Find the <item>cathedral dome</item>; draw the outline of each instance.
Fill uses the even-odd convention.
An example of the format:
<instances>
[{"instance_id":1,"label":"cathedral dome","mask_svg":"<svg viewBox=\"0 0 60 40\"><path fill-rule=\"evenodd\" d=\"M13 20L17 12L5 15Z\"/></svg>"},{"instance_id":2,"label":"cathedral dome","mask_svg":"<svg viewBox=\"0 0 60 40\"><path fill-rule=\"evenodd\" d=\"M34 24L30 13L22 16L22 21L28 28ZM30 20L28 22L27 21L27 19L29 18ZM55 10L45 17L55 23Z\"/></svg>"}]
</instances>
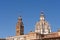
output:
<instances>
[{"instance_id":1,"label":"cathedral dome","mask_svg":"<svg viewBox=\"0 0 60 40\"><path fill-rule=\"evenodd\" d=\"M50 26L48 22L46 21L45 20L44 13L43 15L41 11L40 19L41 20L37 22L35 26L35 32L37 32L41 34L47 34L51 32Z\"/></svg>"}]
</instances>

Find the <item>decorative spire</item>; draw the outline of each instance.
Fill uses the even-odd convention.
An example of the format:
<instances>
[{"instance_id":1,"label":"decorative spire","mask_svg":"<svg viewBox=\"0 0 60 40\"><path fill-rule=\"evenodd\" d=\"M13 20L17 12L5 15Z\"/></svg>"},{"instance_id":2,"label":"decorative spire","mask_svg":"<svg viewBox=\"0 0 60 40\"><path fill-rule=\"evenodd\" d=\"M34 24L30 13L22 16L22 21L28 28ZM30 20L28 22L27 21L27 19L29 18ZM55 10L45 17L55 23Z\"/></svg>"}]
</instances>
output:
<instances>
[{"instance_id":1,"label":"decorative spire","mask_svg":"<svg viewBox=\"0 0 60 40\"><path fill-rule=\"evenodd\" d=\"M40 20L45 20L44 14L43 11L41 11Z\"/></svg>"}]
</instances>

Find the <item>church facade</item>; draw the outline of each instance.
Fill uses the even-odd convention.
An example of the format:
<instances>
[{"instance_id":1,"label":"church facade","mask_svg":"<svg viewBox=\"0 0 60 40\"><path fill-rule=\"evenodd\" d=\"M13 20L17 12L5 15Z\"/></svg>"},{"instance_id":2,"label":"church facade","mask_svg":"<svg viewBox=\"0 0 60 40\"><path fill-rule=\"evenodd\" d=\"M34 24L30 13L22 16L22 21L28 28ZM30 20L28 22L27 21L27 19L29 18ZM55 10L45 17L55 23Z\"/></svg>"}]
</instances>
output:
<instances>
[{"instance_id":1,"label":"church facade","mask_svg":"<svg viewBox=\"0 0 60 40\"><path fill-rule=\"evenodd\" d=\"M16 36L6 37L6 39L4 40L60 40L60 32L59 31L57 32L51 32L51 28L49 24L45 19L45 16L43 12L41 12L40 16L40 20L36 23L35 27L35 31L33 33L32 31L27 34L24 34L24 25L22 21L22 17L20 17L22 16L18 17L18 21L16 25ZM3 40L2 38L1 40Z\"/></svg>"}]
</instances>

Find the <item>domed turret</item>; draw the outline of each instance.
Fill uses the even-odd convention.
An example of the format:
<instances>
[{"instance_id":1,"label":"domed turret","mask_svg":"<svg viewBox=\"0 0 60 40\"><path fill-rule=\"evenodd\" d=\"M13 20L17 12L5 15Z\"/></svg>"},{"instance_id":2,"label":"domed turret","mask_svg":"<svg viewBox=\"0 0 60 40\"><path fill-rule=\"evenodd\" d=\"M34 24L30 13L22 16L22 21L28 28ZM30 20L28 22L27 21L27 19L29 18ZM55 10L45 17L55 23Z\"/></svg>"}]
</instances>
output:
<instances>
[{"instance_id":1,"label":"domed turret","mask_svg":"<svg viewBox=\"0 0 60 40\"><path fill-rule=\"evenodd\" d=\"M50 26L46 20L45 19L44 13L42 12L41 11L40 19L41 20L37 22L35 28L35 32L42 34L47 34L51 32Z\"/></svg>"}]
</instances>

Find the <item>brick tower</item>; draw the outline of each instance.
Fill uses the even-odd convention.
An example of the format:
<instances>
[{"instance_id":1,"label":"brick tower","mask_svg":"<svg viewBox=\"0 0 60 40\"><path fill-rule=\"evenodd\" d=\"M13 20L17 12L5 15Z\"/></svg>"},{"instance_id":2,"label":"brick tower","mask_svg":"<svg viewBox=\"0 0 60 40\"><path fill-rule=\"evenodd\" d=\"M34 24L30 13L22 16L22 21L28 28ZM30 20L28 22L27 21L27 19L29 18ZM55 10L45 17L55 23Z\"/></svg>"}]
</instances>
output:
<instances>
[{"instance_id":1,"label":"brick tower","mask_svg":"<svg viewBox=\"0 0 60 40\"><path fill-rule=\"evenodd\" d=\"M16 36L23 35L24 33L24 27L21 16L19 18L18 16L18 21L16 25Z\"/></svg>"}]
</instances>

